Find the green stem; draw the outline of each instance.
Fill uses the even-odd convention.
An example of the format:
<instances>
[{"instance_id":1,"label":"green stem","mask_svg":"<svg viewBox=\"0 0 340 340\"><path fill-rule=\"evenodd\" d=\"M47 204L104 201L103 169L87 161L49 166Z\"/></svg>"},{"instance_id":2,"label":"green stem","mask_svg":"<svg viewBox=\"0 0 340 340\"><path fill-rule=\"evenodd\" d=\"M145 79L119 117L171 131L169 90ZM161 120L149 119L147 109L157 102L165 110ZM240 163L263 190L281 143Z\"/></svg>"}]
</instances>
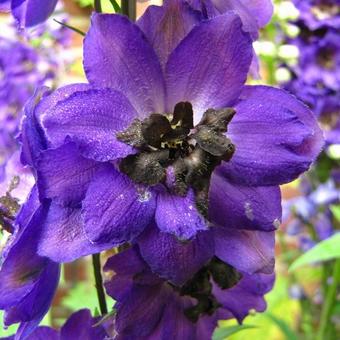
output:
<instances>
[{"instance_id":1,"label":"green stem","mask_svg":"<svg viewBox=\"0 0 340 340\"><path fill-rule=\"evenodd\" d=\"M102 13L101 0L94 0L94 8L97 13Z\"/></svg>"},{"instance_id":2,"label":"green stem","mask_svg":"<svg viewBox=\"0 0 340 340\"><path fill-rule=\"evenodd\" d=\"M340 283L340 259L337 259L334 265L333 272L333 281L327 290L326 296L325 297L325 301L322 308L320 322L318 332L315 340L322 340L326 339L326 332L329 325L329 320L333 305L335 301L338 284Z\"/></svg>"},{"instance_id":3,"label":"green stem","mask_svg":"<svg viewBox=\"0 0 340 340\"><path fill-rule=\"evenodd\" d=\"M122 13L130 18L130 20L135 21L136 19L136 0L122 0L121 3L121 11Z\"/></svg>"},{"instance_id":4,"label":"green stem","mask_svg":"<svg viewBox=\"0 0 340 340\"><path fill-rule=\"evenodd\" d=\"M101 253L97 253L92 255L93 270L94 272L96 291L97 289L97 295L99 303L100 310L102 315L104 315L108 312L106 303L105 294L103 286L103 282L101 273L100 254Z\"/></svg>"}]
</instances>

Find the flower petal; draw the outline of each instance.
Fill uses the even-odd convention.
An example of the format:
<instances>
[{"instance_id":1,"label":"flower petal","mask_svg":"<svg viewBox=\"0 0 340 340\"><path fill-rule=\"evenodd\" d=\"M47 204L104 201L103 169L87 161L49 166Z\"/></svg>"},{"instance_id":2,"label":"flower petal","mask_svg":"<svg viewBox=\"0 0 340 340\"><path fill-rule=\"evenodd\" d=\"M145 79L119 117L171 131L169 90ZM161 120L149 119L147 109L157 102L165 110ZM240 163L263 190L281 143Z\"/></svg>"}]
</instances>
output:
<instances>
[{"instance_id":1,"label":"flower petal","mask_svg":"<svg viewBox=\"0 0 340 340\"><path fill-rule=\"evenodd\" d=\"M237 149L229 163L224 163L219 169L226 177L237 183L259 186L276 185L289 182L308 169L319 153L323 144L322 133L311 111L294 97L282 90L264 86L247 86L241 96L241 100L236 107L236 113L229 126L228 135Z\"/></svg>"},{"instance_id":2,"label":"flower petal","mask_svg":"<svg viewBox=\"0 0 340 340\"><path fill-rule=\"evenodd\" d=\"M209 218L211 222L217 225L228 228L245 229L251 229L267 231L275 230L279 227L281 216L281 197L279 187L251 187L233 184L228 181L221 175L215 173L211 180L209 196Z\"/></svg>"},{"instance_id":3,"label":"flower petal","mask_svg":"<svg viewBox=\"0 0 340 340\"><path fill-rule=\"evenodd\" d=\"M133 119L138 115L124 95L116 91L109 89L89 89L89 90L76 92L64 100L57 103L55 107L45 113L42 118L42 122L48 139L51 141L52 147L57 147L64 143L66 137L78 144L81 152L85 156L100 161L106 161L125 156L132 153L132 147L117 140L115 133L127 128Z\"/></svg>"},{"instance_id":4,"label":"flower petal","mask_svg":"<svg viewBox=\"0 0 340 340\"><path fill-rule=\"evenodd\" d=\"M275 246L274 232L251 231L245 230L228 229L220 227L216 227L214 231L215 233L215 255L225 262L239 270L251 274L260 272L263 273L272 273L274 266L274 244Z\"/></svg>"},{"instance_id":5,"label":"flower petal","mask_svg":"<svg viewBox=\"0 0 340 340\"><path fill-rule=\"evenodd\" d=\"M41 0L12 0L11 7L13 16L16 18L21 28L27 27L31 27L43 22L52 14L57 4L58 0L44 0L44 3L42 5Z\"/></svg>"},{"instance_id":6,"label":"flower petal","mask_svg":"<svg viewBox=\"0 0 340 340\"><path fill-rule=\"evenodd\" d=\"M102 88L109 87L120 91L125 94L137 111L141 118L151 113L160 112L164 112L164 82L160 64L154 51L147 41L137 25L133 24L124 16L116 15L94 14L92 17L91 27L84 40L84 68L88 79L91 84Z\"/></svg>"},{"instance_id":7,"label":"flower petal","mask_svg":"<svg viewBox=\"0 0 340 340\"><path fill-rule=\"evenodd\" d=\"M226 309L241 323L248 314L251 309L254 309L259 312L263 312L266 308L266 302L263 295L271 290L273 286L275 278L275 274L254 274L252 275L244 274L243 277L237 285L227 290L220 289L217 285L213 285L213 293L221 305Z\"/></svg>"},{"instance_id":8,"label":"flower petal","mask_svg":"<svg viewBox=\"0 0 340 340\"><path fill-rule=\"evenodd\" d=\"M185 197L178 196L167 192L160 193L157 198L157 205L155 218L158 228L163 232L169 233L181 240L187 240L193 238L200 230L207 230L207 223L198 211L195 205L195 195L191 189Z\"/></svg>"},{"instance_id":9,"label":"flower petal","mask_svg":"<svg viewBox=\"0 0 340 340\"><path fill-rule=\"evenodd\" d=\"M194 275L202 266L206 264L213 255L214 248L213 239L213 235L209 232L202 232L197 234L195 239L189 242L180 242L173 236L159 231L154 225L142 234L138 241L141 254L144 259L148 264L153 272L177 285L182 285Z\"/></svg>"},{"instance_id":10,"label":"flower petal","mask_svg":"<svg viewBox=\"0 0 340 340\"><path fill-rule=\"evenodd\" d=\"M41 256L45 256L56 262L68 262L90 254L97 253L105 249L112 248L111 244L101 244L99 245L91 243L84 233L84 225L81 214L81 209L77 208L71 208L63 207L53 202L52 202L45 220L41 222L43 225L41 235L39 236L38 253Z\"/></svg>"},{"instance_id":11,"label":"flower petal","mask_svg":"<svg viewBox=\"0 0 340 340\"><path fill-rule=\"evenodd\" d=\"M137 23L145 35L157 54L161 64L164 68L170 54L184 37L189 33L193 26L199 23L201 19L200 13L191 9L185 1L177 0L172 0L164 3L164 6L149 6Z\"/></svg>"},{"instance_id":12,"label":"flower petal","mask_svg":"<svg viewBox=\"0 0 340 340\"><path fill-rule=\"evenodd\" d=\"M88 189L86 196L83 202L82 211L85 224L85 232L92 242L106 243L111 242L115 245L130 241L140 233L150 222L154 215L156 201L154 194L141 186L137 186L126 176L120 173L112 166L108 166L96 174Z\"/></svg>"},{"instance_id":13,"label":"flower petal","mask_svg":"<svg viewBox=\"0 0 340 340\"><path fill-rule=\"evenodd\" d=\"M62 204L68 205L74 203L79 204L84 197L89 184L91 181L95 173L99 168L101 163L82 157L79 153L77 146L73 143L67 143L56 149L49 149L42 152L37 163L37 183L39 190L40 196L42 199L47 198L51 198L55 199Z\"/></svg>"},{"instance_id":14,"label":"flower petal","mask_svg":"<svg viewBox=\"0 0 340 340\"><path fill-rule=\"evenodd\" d=\"M252 57L252 49L251 40L248 34L242 31L240 18L235 14L230 12L205 21L194 27L171 54L166 67L166 74L167 90L169 95L167 108L171 111L178 102L190 101L193 106L195 115L195 122L199 121L202 114L209 108L221 108L233 105L237 99L240 93L247 76ZM210 58L213 53L214 58Z\"/></svg>"}]
</instances>

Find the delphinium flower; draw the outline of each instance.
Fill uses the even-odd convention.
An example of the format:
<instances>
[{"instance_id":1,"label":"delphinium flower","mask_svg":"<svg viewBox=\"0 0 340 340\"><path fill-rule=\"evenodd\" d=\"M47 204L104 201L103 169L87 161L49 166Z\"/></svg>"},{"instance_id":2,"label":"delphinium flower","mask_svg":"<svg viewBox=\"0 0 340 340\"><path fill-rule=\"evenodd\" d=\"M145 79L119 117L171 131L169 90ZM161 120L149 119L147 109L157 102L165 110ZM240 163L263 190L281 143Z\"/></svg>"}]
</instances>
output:
<instances>
[{"instance_id":1,"label":"delphinium flower","mask_svg":"<svg viewBox=\"0 0 340 340\"><path fill-rule=\"evenodd\" d=\"M288 234L297 238L300 247L302 251L306 251L319 242L331 236L336 230L336 219L331 210L331 206L340 203L340 190L332 178L324 183L316 183L316 179L311 180L307 175L301 181L300 189L302 196L285 201L283 205L283 221L286 225Z\"/></svg>"},{"instance_id":2,"label":"delphinium flower","mask_svg":"<svg viewBox=\"0 0 340 340\"><path fill-rule=\"evenodd\" d=\"M115 306L115 325L118 339L210 339L219 319L235 318L240 322L248 315L249 310L262 311L267 307L263 295L271 289L274 281L274 274L258 274L238 276L231 267L216 258L213 259L182 287L176 287L154 274L140 256L138 249L135 247L109 258L103 270L114 273L113 277L106 282L105 286L108 294L116 300Z\"/></svg>"},{"instance_id":3,"label":"delphinium flower","mask_svg":"<svg viewBox=\"0 0 340 340\"><path fill-rule=\"evenodd\" d=\"M340 109L340 47L339 38L340 20L339 5L338 1L303 1L297 2L297 6L300 10L300 16L295 23L301 32L298 37L294 39L290 39L288 42L298 47L299 51L299 56L297 64L289 67L292 77L290 81L283 85L287 89L293 93L307 104L317 116L325 132L326 142L329 144L338 143L339 139L336 134L339 125ZM316 14L326 12L329 14L326 19Z\"/></svg>"},{"instance_id":4,"label":"delphinium flower","mask_svg":"<svg viewBox=\"0 0 340 340\"><path fill-rule=\"evenodd\" d=\"M292 0L300 12L299 20L300 24L306 26L311 30L315 30L327 27L340 28L340 0Z\"/></svg>"},{"instance_id":5,"label":"delphinium flower","mask_svg":"<svg viewBox=\"0 0 340 340\"><path fill-rule=\"evenodd\" d=\"M269 87L244 85L252 57L252 38L242 28L242 21L234 12L228 12L208 20L199 22L172 46L171 52L162 59L156 45L152 46L147 32L120 15L93 14L91 27L84 41L84 68L90 84L74 84L52 91L41 89L26 107L21 134L23 164L31 166L36 178L40 204L39 232L30 231L37 256L47 261L64 262L117 246L135 244L143 260L163 286L172 286L175 292L181 289L196 275L210 275L221 263L223 275L227 268L240 282L241 290L249 288L247 278L265 275L272 277L274 262L274 230L279 226L281 213L279 184L291 181L308 168L319 152L323 143L321 132L311 112L292 96L281 90ZM228 287L216 285L214 289L223 296L228 296ZM35 224L30 223L26 230L34 229ZM210 291L209 302L215 301ZM164 29L164 40L169 31Z\"/></svg>"},{"instance_id":6,"label":"delphinium flower","mask_svg":"<svg viewBox=\"0 0 340 340\"><path fill-rule=\"evenodd\" d=\"M45 339L48 340L66 340L75 339L98 340L111 339L110 334L111 336L110 330L102 324L98 323L100 321L98 317L96 318L92 317L90 311L87 309L82 309L72 314L66 321L59 331L52 328L45 326L41 326L37 328L29 335L24 339L31 340ZM14 335L10 337L6 338L7 340L16 339Z\"/></svg>"},{"instance_id":7,"label":"delphinium flower","mask_svg":"<svg viewBox=\"0 0 340 340\"><path fill-rule=\"evenodd\" d=\"M22 109L27 100L32 96L37 86L40 86L46 82L55 78L55 70L56 66L55 62L43 57L41 52L39 52L28 44L10 39L0 37L0 68L1 72L0 81L0 135L2 147L0 153L0 164L4 162L17 148L17 144L15 137L19 130Z\"/></svg>"},{"instance_id":8,"label":"delphinium flower","mask_svg":"<svg viewBox=\"0 0 340 340\"><path fill-rule=\"evenodd\" d=\"M12 15L17 21L20 28L29 27L35 26L45 21L53 12L57 4L58 0L4 0L0 0L0 11L11 11Z\"/></svg>"}]
</instances>

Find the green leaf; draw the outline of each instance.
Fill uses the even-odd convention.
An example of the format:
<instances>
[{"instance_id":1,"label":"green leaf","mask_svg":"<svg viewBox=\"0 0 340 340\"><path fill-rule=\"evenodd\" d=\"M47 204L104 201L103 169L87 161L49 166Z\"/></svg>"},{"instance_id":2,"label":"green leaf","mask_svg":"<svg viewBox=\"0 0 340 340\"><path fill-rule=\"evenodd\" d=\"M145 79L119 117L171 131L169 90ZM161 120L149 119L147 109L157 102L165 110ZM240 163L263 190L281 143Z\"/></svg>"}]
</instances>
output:
<instances>
[{"instance_id":1,"label":"green leaf","mask_svg":"<svg viewBox=\"0 0 340 340\"><path fill-rule=\"evenodd\" d=\"M267 317L273 322L275 323L285 336L286 339L289 340L298 340L298 338L296 334L284 320L280 319L272 314L267 312L265 315Z\"/></svg>"},{"instance_id":2,"label":"green leaf","mask_svg":"<svg viewBox=\"0 0 340 340\"><path fill-rule=\"evenodd\" d=\"M340 205L331 205L330 208L336 220L340 222Z\"/></svg>"},{"instance_id":3,"label":"green leaf","mask_svg":"<svg viewBox=\"0 0 340 340\"><path fill-rule=\"evenodd\" d=\"M236 326L223 327L216 329L213 335L213 340L223 340L229 336L243 330L247 329L256 328L256 326L250 325L234 325Z\"/></svg>"},{"instance_id":4,"label":"green leaf","mask_svg":"<svg viewBox=\"0 0 340 340\"><path fill-rule=\"evenodd\" d=\"M315 246L297 259L293 262L288 271L292 271L304 265L311 264L311 263L325 261L337 258L340 258L340 233L336 233L331 237L327 239L322 241Z\"/></svg>"},{"instance_id":5,"label":"green leaf","mask_svg":"<svg viewBox=\"0 0 340 340\"><path fill-rule=\"evenodd\" d=\"M117 13L121 13L121 9L119 5L116 0L109 0L116 14Z\"/></svg>"}]
</instances>

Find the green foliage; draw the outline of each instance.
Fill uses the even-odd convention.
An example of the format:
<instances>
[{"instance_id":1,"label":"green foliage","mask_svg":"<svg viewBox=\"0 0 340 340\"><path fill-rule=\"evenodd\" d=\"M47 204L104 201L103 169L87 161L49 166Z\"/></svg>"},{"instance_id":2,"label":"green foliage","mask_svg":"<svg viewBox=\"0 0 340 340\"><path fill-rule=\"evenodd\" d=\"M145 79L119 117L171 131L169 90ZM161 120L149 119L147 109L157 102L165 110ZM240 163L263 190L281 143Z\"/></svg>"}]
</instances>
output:
<instances>
[{"instance_id":1,"label":"green foliage","mask_svg":"<svg viewBox=\"0 0 340 340\"><path fill-rule=\"evenodd\" d=\"M233 334L237 333L243 330L248 329L256 328L255 326L251 325L234 325L236 326L223 327L219 328L214 332L213 336L213 340L222 340Z\"/></svg>"},{"instance_id":2,"label":"green foliage","mask_svg":"<svg viewBox=\"0 0 340 340\"><path fill-rule=\"evenodd\" d=\"M302 255L296 260L292 264L289 269L289 271L293 271L302 266L305 265L317 262L325 261L337 258L340 258L340 233L336 233L331 237L327 239L322 241L311 249Z\"/></svg>"},{"instance_id":3,"label":"green foliage","mask_svg":"<svg viewBox=\"0 0 340 340\"><path fill-rule=\"evenodd\" d=\"M288 323L272 314L267 312L265 315L267 317L274 323L275 323L285 336L286 339L289 340L298 340L298 337L289 325Z\"/></svg>"},{"instance_id":4,"label":"green foliage","mask_svg":"<svg viewBox=\"0 0 340 340\"><path fill-rule=\"evenodd\" d=\"M11 335L15 334L16 330L19 327L16 325L12 325L6 329L4 329L3 324L3 316L4 312L2 311L0 311L0 338L5 337L11 336Z\"/></svg>"},{"instance_id":5,"label":"green foliage","mask_svg":"<svg viewBox=\"0 0 340 340\"><path fill-rule=\"evenodd\" d=\"M330 208L332 212L333 215L338 222L340 222L340 205L334 205L330 206Z\"/></svg>"}]
</instances>

